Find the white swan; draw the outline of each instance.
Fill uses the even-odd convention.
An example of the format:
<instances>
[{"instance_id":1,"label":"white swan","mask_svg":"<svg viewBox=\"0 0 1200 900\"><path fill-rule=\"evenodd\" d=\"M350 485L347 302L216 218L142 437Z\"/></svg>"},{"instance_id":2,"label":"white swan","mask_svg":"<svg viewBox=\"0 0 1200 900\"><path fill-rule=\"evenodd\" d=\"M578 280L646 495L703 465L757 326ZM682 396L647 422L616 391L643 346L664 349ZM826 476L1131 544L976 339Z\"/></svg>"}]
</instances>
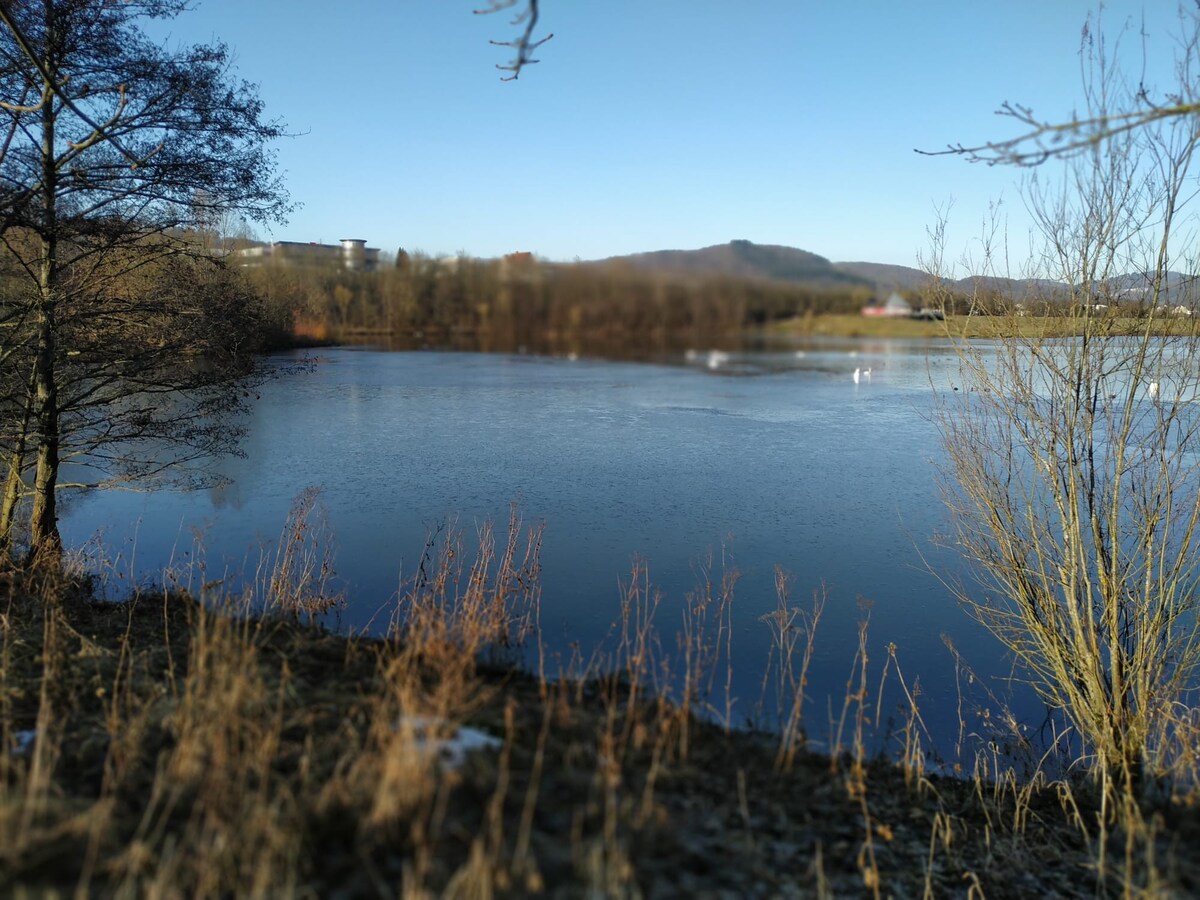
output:
<instances>
[{"instance_id":1,"label":"white swan","mask_svg":"<svg viewBox=\"0 0 1200 900\"><path fill-rule=\"evenodd\" d=\"M855 384L859 384L861 375L861 368L856 368L853 373L853 380Z\"/></svg>"}]
</instances>

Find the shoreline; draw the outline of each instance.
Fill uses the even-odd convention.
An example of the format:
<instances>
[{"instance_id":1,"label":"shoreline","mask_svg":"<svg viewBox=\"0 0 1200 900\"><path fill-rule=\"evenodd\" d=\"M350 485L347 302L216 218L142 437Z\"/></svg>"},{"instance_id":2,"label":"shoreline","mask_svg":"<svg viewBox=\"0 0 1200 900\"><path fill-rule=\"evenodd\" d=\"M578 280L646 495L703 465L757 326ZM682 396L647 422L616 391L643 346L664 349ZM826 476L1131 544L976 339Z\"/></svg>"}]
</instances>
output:
<instances>
[{"instance_id":1,"label":"shoreline","mask_svg":"<svg viewBox=\"0 0 1200 900\"><path fill-rule=\"evenodd\" d=\"M1095 321L1088 318L1066 316L1054 317L1001 315L994 316L978 315L972 316L948 315L943 322L903 318L870 317L853 314L829 313L791 319L764 326L761 333L774 336L801 337L896 338L943 338L948 340L1017 338L1027 340L1064 338L1081 334L1086 329L1094 333L1097 329ZM1160 317L1151 323L1150 334L1158 336L1191 336L1198 326L1191 317L1175 317ZM1104 321L1103 332L1109 336L1140 336L1146 333L1146 321L1133 318L1113 317Z\"/></svg>"},{"instance_id":2,"label":"shoreline","mask_svg":"<svg viewBox=\"0 0 1200 900\"><path fill-rule=\"evenodd\" d=\"M859 314L823 313L792 318L722 334L667 336L658 332L641 336L556 332L519 337L483 330L452 331L349 328L343 331L325 329L320 336L301 332L267 346L266 352L364 345L385 347L392 350L459 349L469 352L515 352L527 349L538 355L561 355L571 349L607 358L627 358L641 352L650 353L705 344L723 344L731 341L817 338L884 339L994 340L1007 338L1053 340L1079 335L1087 328L1094 329L1096 324L1069 317L951 315L940 321L909 318L868 317ZM1149 334L1161 337L1192 337L1199 325L1188 317L1161 318L1151 325ZM1115 337L1145 335L1147 326L1143 320L1113 317L1106 325L1105 333Z\"/></svg>"},{"instance_id":3,"label":"shoreline","mask_svg":"<svg viewBox=\"0 0 1200 900\"><path fill-rule=\"evenodd\" d=\"M1095 810L1090 786L995 770L985 753L961 780L928 773L917 745L894 761L868 757L859 734L873 707L874 670L846 697L844 752L832 758L807 751L801 732L786 748L777 733L727 731L651 691L647 636L635 629L615 674L560 680L482 661L485 648L519 625L499 577L449 611L432 595L410 594L405 632L381 639L332 635L277 610L265 616L164 591L117 604L94 603L84 582L43 580L12 572L0 576L4 604L2 697L4 850L0 870L10 890L112 893L120 889L244 893L269 886L271 893L359 896L406 891L453 895L817 896L947 894L977 886L988 896L1094 896ZM1130 882L1162 877L1183 893L1200 882L1186 838L1199 827L1195 811L1170 803L1154 812L1162 826L1146 848L1159 854L1153 871L1135 860ZM1104 881L1118 888L1125 878L1111 862ZM458 755L458 740L481 748Z\"/></svg>"}]
</instances>

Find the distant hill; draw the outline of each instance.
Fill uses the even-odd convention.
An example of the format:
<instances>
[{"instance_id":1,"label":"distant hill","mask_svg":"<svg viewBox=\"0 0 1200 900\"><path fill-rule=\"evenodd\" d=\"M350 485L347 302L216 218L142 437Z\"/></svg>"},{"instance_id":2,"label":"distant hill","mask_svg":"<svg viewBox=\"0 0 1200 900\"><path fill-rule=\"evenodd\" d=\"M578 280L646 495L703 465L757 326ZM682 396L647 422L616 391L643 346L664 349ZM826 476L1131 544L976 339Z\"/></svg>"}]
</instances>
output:
<instances>
[{"instance_id":1,"label":"distant hill","mask_svg":"<svg viewBox=\"0 0 1200 900\"><path fill-rule=\"evenodd\" d=\"M952 287L962 293L993 292L1014 300L1052 299L1070 296L1070 287L1065 283L1048 279L1015 279L986 276L969 276L952 283ZM1097 292L1111 298L1120 298L1127 301L1148 301L1150 297L1145 275L1131 273L1112 277L1101 286L1097 284ZM1194 277L1169 270L1164 277L1165 293L1159 301L1191 306L1200 300L1200 287Z\"/></svg>"},{"instance_id":2,"label":"distant hill","mask_svg":"<svg viewBox=\"0 0 1200 900\"><path fill-rule=\"evenodd\" d=\"M609 258L600 262L626 264L636 269L688 275L721 275L744 278L754 278L799 283L822 289L874 288L874 282L851 272L841 271L826 258L800 249L777 245L762 245L743 240L735 240L728 243L694 250L666 250Z\"/></svg>"},{"instance_id":3,"label":"distant hill","mask_svg":"<svg viewBox=\"0 0 1200 900\"><path fill-rule=\"evenodd\" d=\"M1173 304L1194 305L1200 298L1200 285L1195 277L1172 271L1168 271L1165 278L1166 300ZM1112 292L1128 299L1147 299L1148 287L1145 276L1138 274L1126 274L1109 280L1109 285Z\"/></svg>"},{"instance_id":4,"label":"distant hill","mask_svg":"<svg viewBox=\"0 0 1200 900\"><path fill-rule=\"evenodd\" d=\"M929 282L930 276L922 270L905 266L857 261L858 262L838 262L833 265L838 270L868 280L883 291L920 289Z\"/></svg>"},{"instance_id":5,"label":"distant hill","mask_svg":"<svg viewBox=\"0 0 1200 900\"><path fill-rule=\"evenodd\" d=\"M1058 282L1042 279L1015 279L990 276L969 276L946 282L942 287L959 293L992 292L1018 300L1030 299L1059 293L1065 287ZM932 280L930 275L922 270L910 267L866 262L840 262L835 264L838 269L869 279L883 292L894 290L919 290L928 286Z\"/></svg>"},{"instance_id":6,"label":"distant hill","mask_svg":"<svg viewBox=\"0 0 1200 900\"><path fill-rule=\"evenodd\" d=\"M1059 296L1068 292L1065 284L1047 279L1017 279L995 276L968 276L951 283L952 288L964 294L991 293L1019 301Z\"/></svg>"},{"instance_id":7,"label":"distant hill","mask_svg":"<svg viewBox=\"0 0 1200 900\"><path fill-rule=\"evenodd\" d=\"M733 240L728 243L691 250L663 250L608 258L595 263L622 264L638 270L697 276L702 275L760 279L796 283L820 290L870 289L881 297L894 291L917 291L930 282L928 274L913 267L858 261L833 263L818 254L788 246L756 244L746 240ZM1019 301L1066 296L1070 292L1064 283L1047 279L1016 279L993 276L968 276L947 283L945 287L960 294L993 293ZM1171 271L1166 280L1170 303L1200 304L1200 284L1196 279ZM1131 300L1145 298L1144 277L1137 274L1126 274L1109 279L1108 292Z\"/></svg>"}]
</instances>

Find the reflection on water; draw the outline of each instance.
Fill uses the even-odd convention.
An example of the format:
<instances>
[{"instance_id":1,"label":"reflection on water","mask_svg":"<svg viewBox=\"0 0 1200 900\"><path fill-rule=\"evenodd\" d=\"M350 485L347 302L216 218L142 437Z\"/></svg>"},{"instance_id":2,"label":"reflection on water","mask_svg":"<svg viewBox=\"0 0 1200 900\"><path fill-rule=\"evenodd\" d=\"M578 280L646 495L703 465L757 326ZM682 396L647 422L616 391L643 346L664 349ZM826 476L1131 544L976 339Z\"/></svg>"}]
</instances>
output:
<instances>
[{"instance_id":1,"label":"reflection on water","mask_svg":"<svg viewBox=\"0 0 1200 900\"><path fill-rule=\"evenodd\" d=\"M968 659L983 672L1004 672L997 650L959 610L930 568L951 577L958 563L929 545L944 520L935 485L938 440L930 418L931 384L946 385L958 366L943 346L920 341L817 341L750 348L698 348L649 363L445 352L394 353L344 348L313 352L315 365L266 384L249 420L244 457L219 463L228 486L204 494L94 494L74 506L62 525L67 541L78 545L99 529L111 550L136 545L136 566L149 572L190 551L195 533L203 534L209 580L253 565L263 545L275 539L293 498L308 485L320 485L338 543L338 570L351 600L342 621L364 628L417 565L427 533L451 518L469 532L486 519L503 523L514 500L527 522L544 522L542 631L551 654L601 641L616 615L621 583L636 556L647 560L651 580L664 594L657 621L670 647L686 594L695 589L699 567L710 553L741 571L734 602L736 715L754 715L771 637L762 619L775 608L775 566L792 573L794 604L823 588L829 598L811 677L814 739L822 739L827 695L839 707L857 642L856 623L869 600L874 659L893 641L909 684L919 677L926 720L948 727L955 717L954 664L940 637L948 632ZM871 369L871 378L853 382L854 369Z\"/></svg>"}]
</instances>

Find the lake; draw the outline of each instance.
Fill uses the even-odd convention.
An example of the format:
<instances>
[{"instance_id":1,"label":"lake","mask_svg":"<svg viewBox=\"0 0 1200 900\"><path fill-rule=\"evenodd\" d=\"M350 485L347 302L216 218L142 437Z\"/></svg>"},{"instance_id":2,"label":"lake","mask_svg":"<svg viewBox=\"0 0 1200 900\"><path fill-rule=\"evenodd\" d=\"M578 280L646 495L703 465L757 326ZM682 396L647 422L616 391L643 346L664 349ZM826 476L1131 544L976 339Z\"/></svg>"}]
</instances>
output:
<instances>
[{"instance_id":1,"label":"lake","mask_svg":"<svg viewBox=\"0 0 1200 900\"><path fill-rule=\"evenodd\" d=\"M857 643L857 622L870 602L870 644L876 677L893 642L907 681L921 680L923 713L943 744L958 729L955 665L940 636L948 633L978 672L1007 675L999 648L961 611L934 573L954 574L959 561L929 543L945 521L935 482L941 452L931 413L934 386L950 385L958 365L948 346L932 341L827 341L735 352L697 350L655 363L448 352L388 352L349 347L279 355L270 361L285 373L263 385L246 423L245 456L216 463L228 484L206 492L91 493L68 504L61 524L65 541L75 547L97 536L121 569L144 573L189 560L195 534L202 534L208 579L254 569L263 547L276 540L293 499L307 486L319 486L337 544L336 570L349 602L340 619L344 627L365 628L396 593L400 575L414 572L429 533L450 520L469 533L489 519L502 531L514 502L526 523L543 523L541 633L549 653L566 655L574 643L585 655L609 633L634 557L645 559L651 583L664 595L657 621L665 645L673 646L684 598L697 584L697 567L710 553L740 571L733 606L735 720L754 717L771 635L761 618L775 608L774 567L792 573L792 604L808 606L814 589L828 595L811 676L808 732L819 742L842 703Z\"/></svg>"}]
</instances>

